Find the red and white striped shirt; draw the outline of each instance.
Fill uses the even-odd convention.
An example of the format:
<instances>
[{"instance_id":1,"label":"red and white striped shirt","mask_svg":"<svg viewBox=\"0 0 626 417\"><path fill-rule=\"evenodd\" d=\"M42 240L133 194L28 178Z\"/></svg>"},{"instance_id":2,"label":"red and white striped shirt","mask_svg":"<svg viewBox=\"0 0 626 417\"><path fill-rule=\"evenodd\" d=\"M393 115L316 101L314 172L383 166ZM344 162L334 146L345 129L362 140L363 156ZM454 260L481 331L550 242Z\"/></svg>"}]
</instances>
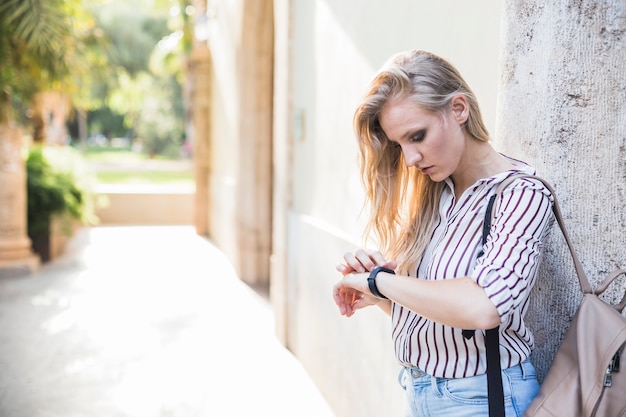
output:
<instances>
[{"instance_id":1,"label":"red and white striped shirt","mask_svg":"<svg viewBox=\"0 0 626 417\"><path fill-rule=\"evenodd\" d=\"M501 181L514 172L535 173L528 165L522 165L519 170L506 172L478 181L464 192L459 201L455 201L453 183L447 179L439 207L440 219L434 230L417 272L418 279L441 280L469 276L483 288L501 316L500 337L501 369L516 365L528 357L534 344L533 336L524 321L530 291L535 281L544 241L553 222L552 197L541 182L524 178L516 180L508 186L494 206L495 215L486 244L482 246L482 228L488 201ZM403 366L416 367L430 375L446 378L457 378L486 373L485 332L478 330L470 340L461 335L462 330L435 323L395 303L392 309L393 341L397 358ZM485 254L478 258L481 249ZM512 160L517 166L521 162Z\"/></svg>"}]
</instances>

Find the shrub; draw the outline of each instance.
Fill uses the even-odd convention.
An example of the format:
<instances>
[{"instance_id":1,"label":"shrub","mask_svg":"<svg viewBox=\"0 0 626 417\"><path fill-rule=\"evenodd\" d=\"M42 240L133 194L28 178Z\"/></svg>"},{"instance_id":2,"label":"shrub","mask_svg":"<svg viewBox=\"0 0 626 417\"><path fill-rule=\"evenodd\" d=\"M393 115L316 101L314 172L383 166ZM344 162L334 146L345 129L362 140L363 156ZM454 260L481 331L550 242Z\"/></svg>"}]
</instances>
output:
<instances>
[{"instance_id":1,"label":"shrub","mask_svg":"<svg viewBox=\"0 0 626 417\"><path fill-rule=\"evenodd\" d=\"M78 221L84 224L95 221L93 197L84 181L84 177L80 178L75 169L77 164L67 163L67 159L74 159L78 157L71 148L63 148L62 152L56 151L56 159L66 159L64 164L53 164L42 146L30 149L26 161L27 183L27 200L28 208L27 221L28 234L31 239L41 236L49 235L52 216L58 216L71 222Z\"/></svg>"}]
</instances>

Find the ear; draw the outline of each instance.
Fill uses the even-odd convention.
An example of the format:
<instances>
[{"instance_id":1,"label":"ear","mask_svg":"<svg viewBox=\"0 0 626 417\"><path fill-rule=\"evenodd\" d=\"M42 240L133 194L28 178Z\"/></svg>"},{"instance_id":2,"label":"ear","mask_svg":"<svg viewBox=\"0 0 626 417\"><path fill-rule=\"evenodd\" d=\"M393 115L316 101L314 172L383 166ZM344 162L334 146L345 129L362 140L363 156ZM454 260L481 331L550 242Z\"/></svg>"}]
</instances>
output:
<instances>
[{"instance_id":1,"label":"ear","mask_svg":"<svg viewBox=\"0 0 626 417\"><path fill-rule=\"evenodd\" d=\"M469 105L466 96L462 94L458 94L453 96L450 102L451 110L453 115L455 119L460 125L466 122L469 116Z\"/></svg>"}]
</instances>

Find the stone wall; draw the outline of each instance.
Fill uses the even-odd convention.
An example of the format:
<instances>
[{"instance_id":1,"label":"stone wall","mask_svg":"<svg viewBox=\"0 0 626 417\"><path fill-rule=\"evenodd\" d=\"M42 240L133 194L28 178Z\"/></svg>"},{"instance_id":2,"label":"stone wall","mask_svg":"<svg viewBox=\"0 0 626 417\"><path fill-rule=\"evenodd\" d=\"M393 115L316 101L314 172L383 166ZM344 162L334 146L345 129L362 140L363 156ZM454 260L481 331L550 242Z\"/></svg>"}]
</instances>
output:
<instances>
[{"instance_id":1,"label":"stone wall","mask_svg":"<svg viewBox=\"0 0 626 417\"><path fill-rule=\"evenodd\" d=\"M535 0L520 2L506 1L503 25L503 39L497 132L498 146L506 152L526 160L538 169L538 173L553 184L561 204L565 220L578 254L592 285L605 277L612 270L626 265L626 110L626 6L622 0L602 1L584 1L562 0L547 2ZM537 347L533 357L540 374L544 375L580 298L580 292L569 255L560 234L555 231L547 248L544 266L536 286L530 313L530 323L535 332ZM610 289L608 298L616 302L624 293L623 286Z\"/></svg>"}]
</instances>

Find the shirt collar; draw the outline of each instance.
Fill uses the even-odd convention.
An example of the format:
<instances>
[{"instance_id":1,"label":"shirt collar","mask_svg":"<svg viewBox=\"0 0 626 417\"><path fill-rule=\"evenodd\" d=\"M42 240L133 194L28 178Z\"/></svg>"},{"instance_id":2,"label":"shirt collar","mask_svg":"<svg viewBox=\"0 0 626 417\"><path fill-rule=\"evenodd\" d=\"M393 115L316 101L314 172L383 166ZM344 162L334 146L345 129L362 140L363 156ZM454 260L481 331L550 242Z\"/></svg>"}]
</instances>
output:
<instances>
[{"instance_id":1,"label":"shirt collar","mask_svg":"<svg viewBox=\"0 0 626 417\"><path fill-rule=\"evenodd\" d=\"M533 167L522 161L514 159L502 154L502 156L508 160L514 167L514 169L501 172L489 177L480 179L470 186L470 189L478 186L484 183L499 183L511 175L518 173L522 173L530 175L535 175L536 171ZM450 191L450 192L454 193L454 184L451 178L449 177L444 180L447 185Z\"/></svg>"}]
</instances>

